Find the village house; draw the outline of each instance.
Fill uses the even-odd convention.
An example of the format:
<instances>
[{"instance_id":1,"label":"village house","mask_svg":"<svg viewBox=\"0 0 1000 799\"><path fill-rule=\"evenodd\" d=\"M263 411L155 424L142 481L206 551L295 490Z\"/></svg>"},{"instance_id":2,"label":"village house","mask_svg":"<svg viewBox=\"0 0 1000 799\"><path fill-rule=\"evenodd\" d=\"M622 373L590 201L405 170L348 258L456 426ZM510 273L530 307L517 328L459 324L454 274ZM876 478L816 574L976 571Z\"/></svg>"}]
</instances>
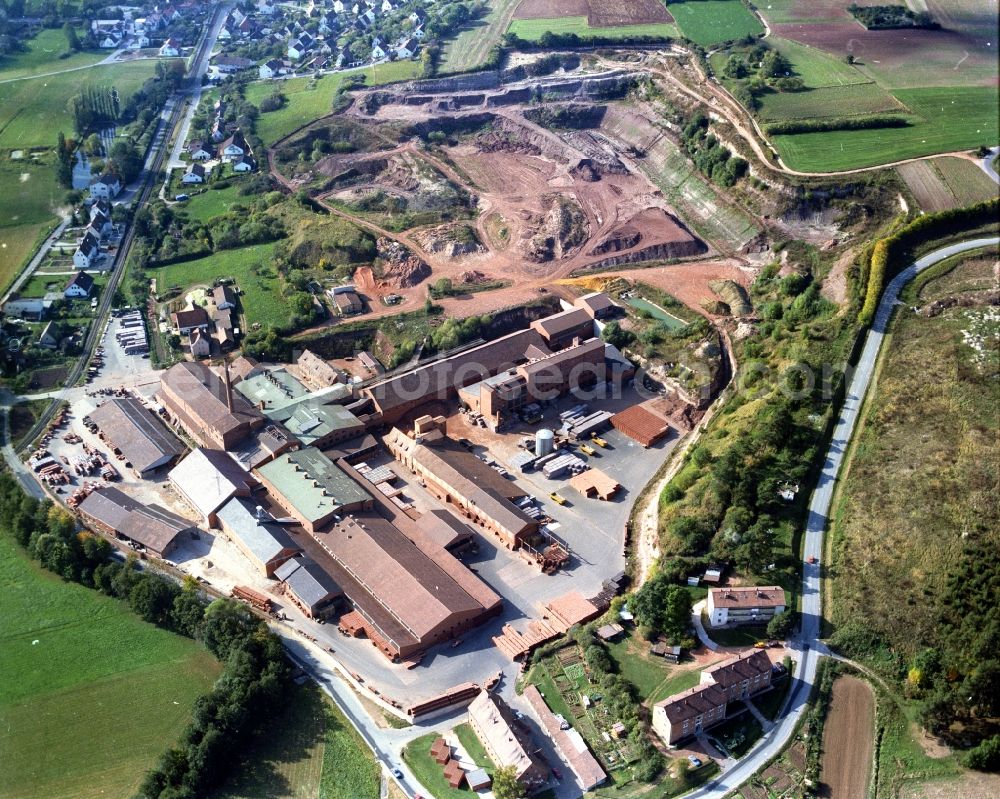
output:
<instances>
[{"instance_id":1,"label":"village house","mask_svg":"<svg viewBox=\"0 0 1000 799\"><path fill-rule=\"evenodd\" d=\"M206 175L206 168L200 163L192 163L182 176L181 181L184 185L200 184L204 183Z\"/></svg>"},{"instance_id":2,"label":"village house","mask_svg":"<svg viewBox=\"0 0 1000 799\"><path fill-rule=\"evenodd\" d=\"M81 241L73 255L73 259L74 267L81 270L93 267L96 263L99 257L99 245L98 240L89 229Z\"/></svg>"},{"instance_id":3,"label":"village house","mask_svg":"<svg viewBox=\"0 0 1000 799\"><path fill-rule=\"evenodd\" d=\"M207 332L209 325L209 318L207 313L204 308L196 307L176 312L171 315L173 325L180 335L186 335L196 328L201 330Z\"/></svg>"},{"instance_id":4,"label":"village house","mask_svg":"<svg viewBox=\"0 0 1000 799\"><path fill-rule=\"evenodd\" d=\"M120 193L122 186L118 177L110 173L104 173L89 186L90 197L107 200L113 199Z\"/></svg>"},{"instance_id":5,"label":"village house","mask_svg":"<svg viewBox=\"0 0 1000 799\"><path fill-rule=\"evenodd\" d=\"M67 298L88 298L94 286L94 279L87 273L83 271L77 271L70 279L65 286L63 294Z\"/></svg>"},{"instance_id":6,"label":"village house","mask_svg":"<svg viewBox=\"0 0 1000 799\"><path fill-rule=\"evenodd\" d=\"M220 145L220 153L224 161L231 162L242 156L249 154L249 147L241 131L238 128L233 134Z\"/></svg>"},{"instance_id":7,"label":"village house","mask_svg":"<svg viewBox=\"0 0 1000 799\"><path fill-rule=\"evenodd\" d=\"M180 41L174 38L169 38L163 43L159 49L159 55L162 57L176 57L180 55L181 43Z\"/></svg>"},{"instance_id":8,"label":"village house","mask_svg":"<svg viewBox=\"0 0 1000 799\"><path fill-rule=\"evenodd\" d=\"M770 619L784 611L786 606L784 590L778 586L743 586L733 587L710 588L707 599L707 610L710 626L719 627L729 624L766 624Z\"/></svg>"}]
</instances>

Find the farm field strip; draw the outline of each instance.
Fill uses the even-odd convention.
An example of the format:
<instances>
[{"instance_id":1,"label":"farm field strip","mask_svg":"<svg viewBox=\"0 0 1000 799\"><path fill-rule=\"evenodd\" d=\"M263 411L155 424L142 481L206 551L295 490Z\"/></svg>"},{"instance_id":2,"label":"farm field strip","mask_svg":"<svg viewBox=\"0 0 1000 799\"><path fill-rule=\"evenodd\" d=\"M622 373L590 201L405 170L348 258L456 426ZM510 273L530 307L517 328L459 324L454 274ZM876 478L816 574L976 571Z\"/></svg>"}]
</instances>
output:
<instances>
[{"instance_id":1,"label":"farm field strip","mask_svg":"<svg viewBox=\"0 0 1000 799\"><path fill-rule=\"evenodd\" d=\"M784 56L791 63L794 72L810 88L819 88L831 86L843 86L855 84L872 83L874 79L862 72L856 67L817 48L808 46L779 36L767 37L768 44Z\"/></svg>"},{"instance_id":2,"label":"farm field strip","mask_svg":"<svg viewBox=\"0 0 1000 799\"><path fill-rule=\"evenodd\" d=\"M471 69L484 62L491 48L498 43L508 29L520 0L493 0L489 4L489 11L485 18L474 21L462 29L455 38L448 41L444 47L442 63L443 72L459 72Z\"/></svg>"},{"instance_id":3,"label":"farm field strip","mask_svg":"<svg viewBox=\"0 0 1000 799\"><path fill-rule=\"evenodd\" d=\"M14 280L36 251L44 236L55 225L54 217L50 223L42 223L26 224L10 227L0 227L0 292L4 291Z\"/></svg>"},{"instance_id":4,"label":"farm field strip","mask_svg":"<svg viewBox=\"0 0 1000 799\"><path fill-rule=\"evenodd\" d=\"M874 697L871 687L863 680L847 674L837 678L833 685L829 709L823 732L823 751L820 780L830 791L829 795L841 799L864 799L867 794L873 750L874 724Z\"/></svg>"},{"instance_id":5,"label":"farm field strip","mask_svg":"<svg viewBox=\"0 0 1000 799\"><path fill-rule=\"evenodd\" d=\"M682 34L690 40L704 47L763 33L764 29L759 20L738 0L693 0L689 2L675 3L670 5L669 10Z\"/></svg>"},{"instance_id":6,"label":"farm field strip","mask_svg":"<svg viewBox=\"0 0 1000 799\"><path fill-rule=\"evenodd\" d=\"M601 27L590 27L587 16L572 16L568 17L524 19L514 19L508 31L528 41L538 41L545 33L564 34L576 34L581 37L596 36L612 38L624 38L632 36L643 36L673 38L678 37L678 30L675 25L668 23L658 23Z\"/></svg>"},{"instance_id":7,"label":"farm field strip","mask_svg":"<svg viewBox=\"0 0 1000 799\"><path fill-rule=\"evenodd\" d=\"M770 139L788 167L798 170L820 172L872 166L904 159L968 149L996 140L1000 131L997 118L998 102L995 90L983 86L961 89L938 88L902 90L896 92L896 97L914 113L912 124L904 128L822 132L774 136Z\"/></svg>"}]
</instances>

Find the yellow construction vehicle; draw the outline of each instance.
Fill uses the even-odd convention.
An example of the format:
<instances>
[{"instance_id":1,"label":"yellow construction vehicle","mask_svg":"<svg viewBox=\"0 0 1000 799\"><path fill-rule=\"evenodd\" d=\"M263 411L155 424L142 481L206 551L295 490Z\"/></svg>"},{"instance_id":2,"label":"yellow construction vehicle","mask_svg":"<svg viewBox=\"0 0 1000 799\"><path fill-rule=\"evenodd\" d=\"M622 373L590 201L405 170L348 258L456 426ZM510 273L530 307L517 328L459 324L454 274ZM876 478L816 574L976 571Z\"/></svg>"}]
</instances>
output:
<instances>
[{"instance_id":1,"label":"yellow construction vehicle","mask_svg":"<svg viewBox=\"0 0 1000 799\"><path fill-rule=\"evenodd\" d=\"M566 505L566 500L558 494L554 492L550 493L550 498L558 504L561 505Z\"/></svg>"},{"instance_id":2,"label":"yellow construction vehicle","mask_svg":"<svg viewBox=\"0 0 1000 799\"><path fill-rule=\"evenodd\" d=\"M591 439L593 443L594 443L603 448L607 448L608 444L605 440L601 438L594 434Z\"/></svg>"}]
</instances>

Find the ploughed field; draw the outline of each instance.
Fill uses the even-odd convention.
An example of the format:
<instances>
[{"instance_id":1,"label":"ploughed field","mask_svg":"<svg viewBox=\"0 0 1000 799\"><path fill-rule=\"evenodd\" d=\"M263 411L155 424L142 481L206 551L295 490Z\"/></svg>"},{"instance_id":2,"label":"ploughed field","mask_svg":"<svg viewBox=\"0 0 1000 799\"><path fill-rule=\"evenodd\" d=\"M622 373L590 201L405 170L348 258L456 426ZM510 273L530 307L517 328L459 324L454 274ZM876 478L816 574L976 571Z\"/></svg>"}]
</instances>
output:
<instances>
[{"instance_id":1,"label":"ploughed field","mask_svg":"<svg viewBox=\"0 0 1000 799\"><path fill-rule=\"evenodd\" d=\"M558 34L575 34L581 37L624 38L632 36L676 37L678 33L673 18L663 3L657 0L522 0L516 9L508 31L528 40L538 40L547 32Z\"/></svg>"},{"instance_id":2,"label":"ploughed field","mask_svg":"<svg viewBox=\"0 0 1000 799\"><path fill-rule=\"evenodd\" d=\"M822 795L844 799L865 799L869 780L873 749L874 719L874 698L871 688L864 680L847 674L837 678L833 686L831 699L823 734L823 752L821 766Z\"/></svg>"}]
</instances>

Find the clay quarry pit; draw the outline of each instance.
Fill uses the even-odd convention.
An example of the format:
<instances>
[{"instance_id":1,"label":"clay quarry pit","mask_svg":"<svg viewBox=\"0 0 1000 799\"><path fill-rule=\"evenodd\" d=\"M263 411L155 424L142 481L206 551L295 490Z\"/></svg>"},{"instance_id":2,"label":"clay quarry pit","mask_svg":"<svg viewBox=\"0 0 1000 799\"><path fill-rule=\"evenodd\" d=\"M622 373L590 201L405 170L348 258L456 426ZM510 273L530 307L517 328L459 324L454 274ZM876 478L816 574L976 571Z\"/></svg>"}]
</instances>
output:
<instances>
[{"instance_id":1,"label":"clay quarry pit","mask_svg":"<svg viewBox=\"0 0 1000 799\"><path fill-rule=\"evenodd\" d=\"M507 287L475 294L471 292L442 301L450 314L469 315L517 305L575 275L593 275L620 268L659 270L666 261L672 277L687 285L684 299L712 297L699 257L714 256L711 247L690 229L643 169L641 148L619 136L623 109L635 110L626 98L646 76L642 71L622 68L590 73L576 72L506 84L480 76L422 81L357 93L345 111L316 121L277 144L271 160L273 174L291 190L306 188L318 202L382 239L394 240L430 269L404 270L420 279L402 281L365 271L361 282L371 301L392 293L403 297L403 308L424 300L428 288L421 281L448 278L461 290L464 275L475 274L478 282L508 281ZM650 118L651 138L664 137L663 124ZM377 313L401 311L373 301Z\"/></svg>"}]
</instances>

